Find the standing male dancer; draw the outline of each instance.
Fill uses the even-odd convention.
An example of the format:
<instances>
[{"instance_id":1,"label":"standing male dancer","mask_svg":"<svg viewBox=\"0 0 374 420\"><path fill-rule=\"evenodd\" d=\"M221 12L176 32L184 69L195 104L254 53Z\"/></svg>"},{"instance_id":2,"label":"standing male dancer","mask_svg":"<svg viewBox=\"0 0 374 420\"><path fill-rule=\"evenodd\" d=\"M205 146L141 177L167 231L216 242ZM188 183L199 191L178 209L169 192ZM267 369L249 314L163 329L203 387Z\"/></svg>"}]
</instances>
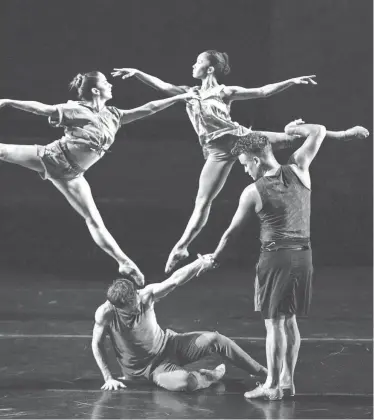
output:
<instances>
[{"instance_id":1,"label":"standing male dancer","mask_svg":"<svg viewBox=\"0 0 374 420\"><path fill-rule=\"evenodd\" d=\"M266 350L268 375L264 384L244 394L246 398L259 398L263 397L274 400L282 398L284 394L295 395L294 372L300 345L300 336L295 315L307 316L311 301L313 267L310 240L310 207L311 183L309 167L317 153L326 135L326 128L320 125L305 124L301 119L286 126L285 132L290 135L298 135L306 138L302 146L293 153L287 165L280 165L274 157L270 142L266 135L259 133L251 133L240 139L232 151L239 159L245 170L255 181L245 189L241 196L238 208L229 227L223 235L217 248L210 257L211 261L210 268L214 268L220 262L224 250L250 217L255 214L259 217L261 226L260 239L262 244L255 284L255 310L260 311L265 320L266 332ZM369 134L365 129L365 137Z\"/></svg>"}]
</instances>

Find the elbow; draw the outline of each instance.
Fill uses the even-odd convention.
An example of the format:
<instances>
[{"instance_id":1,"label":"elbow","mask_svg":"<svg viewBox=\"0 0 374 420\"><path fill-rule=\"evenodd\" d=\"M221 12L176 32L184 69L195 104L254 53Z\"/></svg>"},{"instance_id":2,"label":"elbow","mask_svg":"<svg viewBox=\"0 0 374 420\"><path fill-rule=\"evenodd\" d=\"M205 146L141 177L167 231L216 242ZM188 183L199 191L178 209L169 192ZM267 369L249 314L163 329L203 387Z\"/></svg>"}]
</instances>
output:
<instances>
[{"instance_id":1,"label":"elbow","mask_svg":"<svg viewBox=\"0 0 374 420\"><path fill-rule=\"evenodd\" d=\"M317 124L313 124L310 130L310 134L311 134L315 136L321 137L325 137L326 133L326 127L322 125Z\"/></svg>"}]
</instances>

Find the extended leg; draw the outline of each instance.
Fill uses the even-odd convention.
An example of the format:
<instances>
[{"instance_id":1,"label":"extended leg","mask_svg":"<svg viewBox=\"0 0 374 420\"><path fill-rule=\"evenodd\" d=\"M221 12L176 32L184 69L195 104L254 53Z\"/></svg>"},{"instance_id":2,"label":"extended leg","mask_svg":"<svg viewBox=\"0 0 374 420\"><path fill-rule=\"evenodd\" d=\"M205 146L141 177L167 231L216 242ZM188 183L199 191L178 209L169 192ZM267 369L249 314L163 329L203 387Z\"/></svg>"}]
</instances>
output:
<instances>
[{"instance_id":1,"label":"extended leg","mask_svg":"<svg viewBox=\"0 0 374 420\"><path fill-rule=\"evenodd\" d=\"M215 161L208 157L200 176L198 193L196 199L194 209L186 228L182 236L173 249L166 264L165 271L167 273L171 272L181 260L188 257L188 253L187 249L191 242L200 232L206 223L208 218L212 202L221 190L224 185L233 165L234 161Z\"/></svg>"},{"instance_id":2,"label":"extended leg","mask_svg":"<svg viewBox=\"0 0 374 420\"><path fill-rule=\"evenodd\" d=\"M136 265L131 260L128 256L126 256L105 226L100 214L93 199L90 186L84 177L82 176L71 180L56 180L52 179L53 183L59 191L63 194L74 209L84 218L92 237L97 245L118 262L119 266L119 273L130 276L139 285L144 285L144 277Z\"/></svg>"},{"instance_id":3,"label":"extended leg","mask_svg":"<svg viewBox=\"0 0 374 420\"><path fill-rule=\"evenodd\" d=\"M39 172L43 172L44 168L42 163L37 153L37 145L14 145L4 144L0 143L0 160L10 163L16 164L35 171Z\"/></svg>"}]
</instances>

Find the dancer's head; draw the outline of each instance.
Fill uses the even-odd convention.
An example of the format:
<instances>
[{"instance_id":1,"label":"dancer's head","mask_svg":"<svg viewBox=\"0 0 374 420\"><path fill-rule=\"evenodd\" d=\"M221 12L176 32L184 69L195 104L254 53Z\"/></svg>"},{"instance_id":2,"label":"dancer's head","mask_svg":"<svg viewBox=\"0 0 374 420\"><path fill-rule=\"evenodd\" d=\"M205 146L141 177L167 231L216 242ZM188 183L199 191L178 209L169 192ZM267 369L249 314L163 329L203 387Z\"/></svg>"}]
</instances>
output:
<instances>
[{"instance_id":1,"label":"dancer's head","mask_svg":"<svg viewBox=\"0 0 374 420\"><path fill-rule=\"evenodd\" d=\"M239 157L239 161L244 167L245 172L255 180L261 177L265 171L269 169L268 163L274 159L275 159L273 153L271 145L267 136L259 133L251 133L246 136L240 137L231 152L232 155Z\"/></svg>"},{"instance_id":2,"label":"dancer's head","mask_svg":"<svg viewBox=\"0 0 374 420\"><path fill-rule=\"evenodd\" d=\"M111 303L116 307L126 310L130 312L138 312L139 301L138 294L136 288L134 284L131 280L124 278L117 278L112 284L109 288L107 292L107 300Z\"/></svg>"},{"instance_id":3,"label":"dancer's head","mask_svg":"<svg viewBox=\"0 0 374 420\"><path fill-rule=\"evenodd\" d=\"M224 52L219 52L215 50L208 50L201 53L197 58L196 62L193 66L193 77L197 79L203 79L210 75L214 76L218 79L230 73L229 59L228 54Z\"/></svg>"},{"instance_id":4,"label":"dancer's head","mask_svg":"<svg viewBox=\"0 0 374 420\"><path fill-rule=\"evenodd\" d=\"M77 91L77 95L79 99L91 101L95 98L101 99L106 101L112 98L112 84L109 83L103 73L96 71L91 71L91 72L80 74L80 73L76 75L69 85L70 89L73 89Z\"/></svg>"}]
</instances>

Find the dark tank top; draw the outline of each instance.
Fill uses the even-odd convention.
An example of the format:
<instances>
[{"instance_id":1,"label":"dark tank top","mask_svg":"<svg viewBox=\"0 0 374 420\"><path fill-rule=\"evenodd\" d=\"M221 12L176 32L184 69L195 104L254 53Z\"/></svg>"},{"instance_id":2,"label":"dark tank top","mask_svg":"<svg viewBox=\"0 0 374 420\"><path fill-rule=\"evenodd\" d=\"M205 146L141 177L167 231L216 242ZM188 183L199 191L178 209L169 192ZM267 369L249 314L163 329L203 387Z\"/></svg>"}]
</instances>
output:
<instances>
[{"instance_id":1,"label":"dark tank top","mask_svg":"<svg viewBox=\"0 0 374 420\"><path fill-rule=\"evenodd\" d=\"M129 314L111 304L113 315L113 319L109 326L109 335L112 342L116 357L121 367L124 374L130 376L142 376L153 359L164 350L167 340L166 335L157 322L153 304L147 306L141 303L139 315Z\"/></svg>"},{"instance_id":2,"label":"dark tank top","mask_svg":"<svg viewBox=\"0 0 374 420\"><path fill-rule=\"evenodd\" d=\"M261 197L262 203L262 209L257 214L260 220L260 240L262 245L266 245L270 242L280 243L289 241L296 243L309 238L310 236L310 206L311 190L304 186L298 177L289 165L282 165L274 175L270 176L265 176L257 180L255 184Z\"/></svg>"}]
</instances>

